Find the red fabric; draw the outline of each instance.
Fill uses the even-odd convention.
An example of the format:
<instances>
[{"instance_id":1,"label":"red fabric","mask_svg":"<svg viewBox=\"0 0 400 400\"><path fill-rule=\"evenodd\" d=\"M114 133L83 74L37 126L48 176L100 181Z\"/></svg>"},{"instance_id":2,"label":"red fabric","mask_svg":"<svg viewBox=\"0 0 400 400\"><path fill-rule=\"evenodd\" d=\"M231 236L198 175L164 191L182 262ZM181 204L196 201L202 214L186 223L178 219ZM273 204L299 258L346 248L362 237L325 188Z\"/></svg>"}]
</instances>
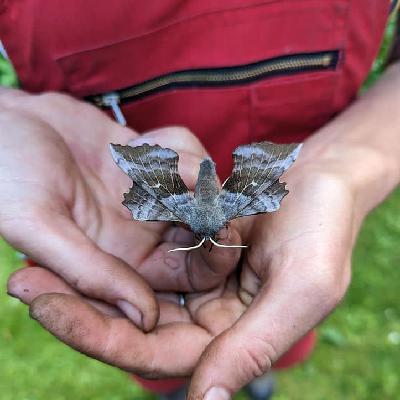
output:
<instances>
[{"instance_id":1,"label":"red fabric","mask_svg":"<svg viewBox=\"0 0 400 400\"><path fill-rule=\"evenodd\" d=\"M309 357L315 346L317 337L315 329L306 335L301 339L286 353L274 364L273 369L283 369L294 366L294 365L304 361Z\"/></svg>"},{"instance_id":2,"label":"red fabric","mask_svg":"<svg viewBox=\"0 0 400 400\"><path fill-rule=\"evenodd\" d=\"M183 386L188 383L188 379L181 379L179 378L173 379L151 380L142 378L138 376L132 376L132 379L142 387L147 390L157 393L162 394L166 394L175 391L179 389Z\"/></svg>"},{"instance_id":3,"label":"red fabric","mask_svg":"<svg viewBox=\"0 0 400 400\"><path fill-rule=\"evenodd\" d=\"M105 92L129 86L171 71L195 68L238 65L287 54L335 49L341 50L340 65L336 71L307 73L289 77L283 76L236 87L224 88L175 90L151 96L124 107L129 124L139 132L166 125L185 125L200 137L216 162L222 180L229 174L231 166L231 152L238 144L268 139L280 142L300 141L324 124L353 100L378 51L390 5L388 0L291 0L283 1L263 0L224 0L143 2L139 0L120 0L111 7L109 3L92 0L49 1L37 0L3 1L3 11L0 15L0 36L15 67L23 87L34 92L49 90L65 91L80 96Z\"/></svg>"},{"instance_id":4,"label":"red fabric","mask_svg":"<svg viewBox=\"0 0 400 400\"><path fill-rule=\"evenodd\" d=\"M301 141L331 119L354 99L378 52L389 10L389 0L228 0L165 0L161 1L119 0L111 5L107 2L70 0L24 0L14 1L0 0L0 37L14 65L23 88L34 93L49 90L63 91L79 97L121 89L170 72L188 69L233 66L289 54L330 50L340 50L340 61L336 70L276 77L234 87L172 90L150 96L124 106L123 111L130 126L140 132L167 125L183 125L192 130L201 140L217 163L218 171L222 180L229 174L231 166L231 152L239 144L263 140L282 142ZM312 347L315 337L310 333L278 362L276 366L285 367L305 358Z\"/></svg>"}]
</instances>

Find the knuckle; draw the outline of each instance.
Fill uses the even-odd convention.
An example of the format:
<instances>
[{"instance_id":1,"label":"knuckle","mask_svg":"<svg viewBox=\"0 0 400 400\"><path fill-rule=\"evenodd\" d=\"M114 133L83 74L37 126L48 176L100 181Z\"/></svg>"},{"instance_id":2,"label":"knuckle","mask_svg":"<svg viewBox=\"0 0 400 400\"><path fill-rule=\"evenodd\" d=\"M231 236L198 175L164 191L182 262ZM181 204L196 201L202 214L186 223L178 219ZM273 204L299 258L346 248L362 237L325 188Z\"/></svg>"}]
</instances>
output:
<instances>
[{"instance_id":1,"label":"knuckle","mask_svg":"<svg viewBox=\"0 0 400 400\"><path fill-rule=\"evenodd\" d=\"M46 114L48 114L48 111L54 110L57 114L61 109L66 113L78 115L85 113L90 113L94 110L97 111L95 107L82 101L80 101L67 94L57 92L53 92L49 91L31 97L32 105L38 107L39 105L41 110L45 110Z\"/></svg>"},{"instance_id":2,"label":"knuckle","mask_svg":"<svg viewBox=\"0 0 400 400\"><path fill-rule=\"evenodd\" d=\"M27 97L31 96L21 90L5 87L0 87L0 107L4 108L6 110L11 110L17 108L21 105L21 102L24 102ZM2 112L3 114L3 109Z\"/></svg>"},{"instance_id":3,"label":"knuckle","mask_svg":"<svg viewBox=\"0 0 400 400\"><path fill-rule=\"evenodd\" d=\"M109 323L106 332L106 336L103 344L100 350L99 355L99 359L104 361L109 362L117 363L123 354L119 345L120 341L116 340L119 334L120 328L116 329L116 325L112 323ZM121 361L121 368L123 368L123 364ZM124 367L127 368L127 366Z\"/></svg>"},{"instance_id":4,"label":"knuckle","mask_svg":"<svg viewBox=\"0 0 400 400\"><path fill-rule=\"evenodd\" d=\"M71 284L78 292L90 295L93 291L93 288L91 282L86 278L88 277L84 276L81 275L71 279Z\"/></svg>"},{"instance_id":5,"label":"knuckle","mask_svg":"<svg viewBox=\"0 0 400 400\"><path fill-rule=\"evenodd\" d=\"M64 303L64 296L57 294L44 294L35 299L32 303L30 309L30 316L41 324L46 329L68 344L73 345L79 345L85 353L90 353L90 345L85 345L85 339L90 335L90 331L87 326L78 316L66 313Z\"/></svg>"},{"instance_id":6,"label":"knuckle","mask_svg":"<svg viewBox=\"0 0 400 400\"><path fill-rule=\"evenodd\" d=\"M147 348L140 346L132 346L123 335L131 329L130 322L124 319L109 321L107 332L107 335L104 340L103 345L99 354L98 357L101 360L116 366L128 372L133 373L147 379L154 379L162 377L162 372L156 365L153 353ZM130 349L128 352L126 348Z\"/></svg>"},{"instance_id":7,"label":"knuckle","mask_svg":"<svg viewBox=\"0 0 400 400\"><path fill-rule=\"evenodd\" d=\"M243 349L243 358L247 361L243 364L248 366L247 374L249 374L251 378L255 378L260 376L266 373L271 367L273 362L277 357L277 353L272 345L265 340L261 338L257 337L251 337L247 342L246 346Z\"/></svg>"},{"instance_id":8,"label":"knuckle","mask_svg":"<svg viewBox=\"0 0 400 400\"><path fill-rule=\"evenodd\" d=\"M46 92L36 95L38 101L43 102L47 104L54 105L59 105L73 103L72 98L68 95L56 92L48 91L50 92Z\"/></svg>"},{"instance_id":9,"label":"knuckle","mask_svg":"<svg viewBox=\"0 0 400 400\"><path fill-rule=\"evenodd\" d=\"M197 157L204 152L203 146L199 140L190 129L184 126L172 126L170 127L164 128L168 135L168 139L176 143L175 146L179 153L179 149L185 150L188 155L191 154Z\"/></svg>"},{"instance_id":10,"label":"knuckle","mask_svg":"<svg viewBox=\"0 0 400 400\"><path fill-rule=\"evenodd\" d=\"M186 127L182 126L173 126L169 128L178 136L182 136L191 137L195 135Z\"/></svg>"},{"instance_id":11,"label":"knuckle","mask_svg":"<svg viewBox=\"0 0 400 400\"><path fill-rule=\"evenodd\" d=\"M323 308L326 309L326 313L328 313L340 303L346 292L350 282L350 266L345 266L342 270L338 271L337 269L327 270L317 276L312 282L312 290L316 299Z\"/></svg>"},{"instance_id":12,"label":"knuckle","mask_svg":"<svg viewBox=\"0 0 400 400\"><path fill-rule=\"evenodd\" d=\"M30 209L30 207L23 204L14 204L10 210L4 210L0 211L0 234L13 246L23 251L25 248L28 242L37 237L37 232L40 231L43 221L34 209Z\"/></svg>"},{"instance_id":13,"label":"knuckle","mask_svg":"<svg viewBox=\"0 0 400 400\"><path fill-rule=\"evenodd\" d=\"M233 359L229 360L235 365L241 365L241 368L237 370L237 379L241 382L248 382L266 373L271 367L273 362L277 359L278 355L273 345L264 339L257 336L245 336L238 334L234 340L231 335L223 334L219 337L218 349L215 353L216 355L227 354L232 354ZM231 350L233 345L234 351Z\"/></svg>"}]
</instances>

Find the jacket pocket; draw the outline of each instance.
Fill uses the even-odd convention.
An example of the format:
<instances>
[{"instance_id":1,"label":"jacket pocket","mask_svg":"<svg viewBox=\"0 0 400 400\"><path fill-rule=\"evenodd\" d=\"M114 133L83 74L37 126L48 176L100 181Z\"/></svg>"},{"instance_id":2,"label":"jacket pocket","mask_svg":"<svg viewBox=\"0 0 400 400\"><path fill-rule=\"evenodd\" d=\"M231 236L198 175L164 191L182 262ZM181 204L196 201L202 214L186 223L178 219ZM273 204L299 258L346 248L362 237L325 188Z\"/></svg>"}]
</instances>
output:
<instances>
[{"instance_id":1,"label":"jacket pocket","mask_svg":"<svg viewBox=\"0 0 400 400\"><path fill-rule=\"evenodd\" d=\"M317 70L307 73L282 76L269 82L265 81L257 85L253 85L249 90L249 126L251 141L258 141L268 139L277 142L299 142L330 120L336 113L334 103L335 89L338 75L336 71L337 63L331 69Z\"/></svg>"}]
</instances>

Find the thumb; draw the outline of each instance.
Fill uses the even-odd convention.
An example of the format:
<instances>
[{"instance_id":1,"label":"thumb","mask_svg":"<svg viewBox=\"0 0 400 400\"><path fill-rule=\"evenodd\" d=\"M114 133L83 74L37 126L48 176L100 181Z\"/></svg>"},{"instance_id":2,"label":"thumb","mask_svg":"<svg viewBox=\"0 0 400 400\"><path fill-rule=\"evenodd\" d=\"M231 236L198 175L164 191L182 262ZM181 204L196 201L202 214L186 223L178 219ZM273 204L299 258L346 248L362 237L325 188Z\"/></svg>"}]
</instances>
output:
<instances>
[{"instance_id":1,"label":"thumb","mask_svg":"<svg viewBox=\"0 0 400 400\"><path fill-rule=\"evenodd\" d=\"M189 391L188 400L226 400L248 383L269 371L273 363L321 320L323 316L327 314L331 308L322 296L323 290L320 297L315 293L310 299L310 288L314 283L300 285L293 276L290 280L284 275L285 279L276 279L264 285L247 310L231 328L225 331L214 339L205 350L193 375Z\"/></svg>"},{"instance_id":2,"label":"thumb","mask_svg":"<svg viewBox=\"0 0 400 400\"><path fill-rule=\"evenodd\" d=\"M245 385L254 379L264 374L270 369L273 362L277 359L277 354L273 346L263 339L252 335L251 332L239 332L237 328L233 328L225 331L214 339L205 350L193 375L189 391L188 400L228 400Z\"/></svg>"}]
</instances>

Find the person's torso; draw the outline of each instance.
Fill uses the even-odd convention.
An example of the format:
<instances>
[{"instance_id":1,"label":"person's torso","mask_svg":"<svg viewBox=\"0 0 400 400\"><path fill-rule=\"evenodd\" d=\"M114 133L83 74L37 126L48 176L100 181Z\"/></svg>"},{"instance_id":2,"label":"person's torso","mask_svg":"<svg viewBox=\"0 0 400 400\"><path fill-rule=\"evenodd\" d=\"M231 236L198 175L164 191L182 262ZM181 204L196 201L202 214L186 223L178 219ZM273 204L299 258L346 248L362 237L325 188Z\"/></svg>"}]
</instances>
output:
<instances>
[{"instance_id":1,"label":"person's torso","mask_svg":"<svg viewBox=\"0 0 400 400\"><path fill-rule=\"evenodd\" d=\"M121 98L121 107L129 125L140 132L167 125L183 125L192 130L202 141L218 164L221 176L227 176L230 166L230 152L239 144L265 140L280 142L301 141L331 119L354 99L378 51L389 12L389 0L263 0L209 0L205 1L185 0L142 1L120 0L116 3L72 0L68 1L21 0L17 2L0 0L0 36L19 76L22 88L34 92L52 90L61 91L100 102L104 93L117 92Z\"/></svg>"}]
</instances>

